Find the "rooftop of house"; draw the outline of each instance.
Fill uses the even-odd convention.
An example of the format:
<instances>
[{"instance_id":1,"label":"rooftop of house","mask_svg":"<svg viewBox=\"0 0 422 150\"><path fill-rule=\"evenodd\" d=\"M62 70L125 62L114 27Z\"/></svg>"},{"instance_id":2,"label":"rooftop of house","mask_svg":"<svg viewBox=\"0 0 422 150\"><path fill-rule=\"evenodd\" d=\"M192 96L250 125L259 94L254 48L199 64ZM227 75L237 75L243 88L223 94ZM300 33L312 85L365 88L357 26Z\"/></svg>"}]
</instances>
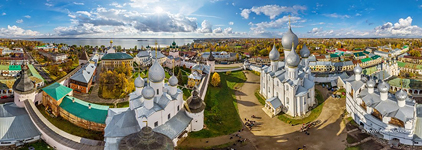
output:
<instances>
[{"instance_id":1,"label":"rooftop of house","mask_svg":"<svg viewBox=\"0 0 422 150\"><path fill-rule=\"evenodd\" d=\"M72 91L72 89L62 85L59 83L56 82L42 89L45 92L50 96L56 100L59 100L64 97Z\"/></svg>"}]
</instances>

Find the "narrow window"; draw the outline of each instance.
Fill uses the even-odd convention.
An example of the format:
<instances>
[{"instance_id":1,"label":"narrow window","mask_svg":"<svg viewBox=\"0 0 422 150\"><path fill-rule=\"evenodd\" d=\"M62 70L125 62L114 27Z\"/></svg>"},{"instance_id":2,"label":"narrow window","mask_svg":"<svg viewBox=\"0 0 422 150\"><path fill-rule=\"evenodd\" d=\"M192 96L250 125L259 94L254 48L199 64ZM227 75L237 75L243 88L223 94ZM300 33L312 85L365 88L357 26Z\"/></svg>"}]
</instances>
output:
<instances>
[{"instance_id":1,"label":"narrow window","mask_svg":"<svg viewBox=\"0 0 422 150\"><path fill-rule=\"evenodd\" d=\"M154 124L154 127L157 127L158 126L158 122L157 120Z\"/></svg>"}]
</instances>

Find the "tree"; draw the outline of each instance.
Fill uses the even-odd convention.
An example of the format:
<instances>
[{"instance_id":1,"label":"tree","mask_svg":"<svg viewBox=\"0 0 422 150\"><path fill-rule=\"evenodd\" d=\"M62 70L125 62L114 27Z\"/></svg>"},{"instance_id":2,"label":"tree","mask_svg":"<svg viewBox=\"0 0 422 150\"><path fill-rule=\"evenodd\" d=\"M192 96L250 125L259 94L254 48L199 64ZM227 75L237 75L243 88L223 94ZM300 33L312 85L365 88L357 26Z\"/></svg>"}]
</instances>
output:
<instances>
[{"instance_id":1,"label":"tree","mask_svg":"<svg viewBox=\"0 0 422 150\"><path fill-rule=\"evenodd\" d=\"M180 70L179 70L177 75L178 83L179 85L183 85L182 71Z\"/></svg>"},{"instance_id":2,"label":"tree","mask_svg":"<svg viewBox=\"0 0 422 150\"><path fill-rule=\"evenodd\" d=\"M220 75L216 72L215 72L212 77L211 82L211 84L215 87L219 86L220 82L221 82Z\"/></svg>"},{"instance_id":3,"label":"tree","mask_svg":"<svg viewBox=\"0 0 422 150\"><path fill-rule=\"evenodd\" d=\"M239 60L239 53L236 53L236 60Z\"/></svg>"}]
</instances>

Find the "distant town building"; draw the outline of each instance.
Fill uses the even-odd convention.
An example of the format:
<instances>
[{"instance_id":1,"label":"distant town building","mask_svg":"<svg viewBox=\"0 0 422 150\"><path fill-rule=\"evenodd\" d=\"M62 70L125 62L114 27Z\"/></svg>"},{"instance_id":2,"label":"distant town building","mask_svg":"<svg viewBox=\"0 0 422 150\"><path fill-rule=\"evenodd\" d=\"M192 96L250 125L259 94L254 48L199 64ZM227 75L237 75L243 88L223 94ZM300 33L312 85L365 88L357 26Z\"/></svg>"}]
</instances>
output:
<instances>
[{"instance_id":1,"label":"distant town building","mask_svg":"<svg viewBox=\"0 0 422 150\"><path fill-rule=\"evenodd\" d=\"M63 53L59 53L47 52L41 51L39 50L38 52L45 57L46 57L51 60L55 62L59 62L67 60L67 54Z\"/></svg>"}]
</instances>

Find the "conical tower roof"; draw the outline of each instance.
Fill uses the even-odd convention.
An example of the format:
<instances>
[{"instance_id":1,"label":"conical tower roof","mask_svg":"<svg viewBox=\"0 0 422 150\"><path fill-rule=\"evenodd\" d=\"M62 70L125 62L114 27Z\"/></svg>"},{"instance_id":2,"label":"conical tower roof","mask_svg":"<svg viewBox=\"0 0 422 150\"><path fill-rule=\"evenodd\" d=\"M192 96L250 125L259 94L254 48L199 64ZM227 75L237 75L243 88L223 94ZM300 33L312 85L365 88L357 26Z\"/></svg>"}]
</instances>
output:
<instances>
[{"instance_id":1,"label":"conical tower roof","mask_svg":"<svg viewBox=\"0 0 422 150\"><path fill-rule=\"evenodd\" d=\"M192 92L191 96L187 99L188 107L189 107L189 111L193 113L197 113L203 111L205 108L205 104L199 96L199 92L195 89L197 88L195 87Z\"/></svg>"},{"instance_id":2,"label":"conical tower roof","mask_svg":"<svg viewBox=\"0 0 422 150\"><path fill-rule=\"evenodd\" d=\"M13 90L19 92L28 92L33 90L35 85L30 79L28 75L27 74L27 67L25 64L22 68L21 75L15 82L13 86Z\"/></svg>"},{"instance_id":3,"label":"conical tower roof","mask_svg":"<svg viewBox=\"0 0 422 150\"><path fill-rule=\"evenodd\" d=\"M212 49L210 49L210 54L208 58L208 61L215 61L215 59L212 53Z\"/></svg>"}]
</instances>

